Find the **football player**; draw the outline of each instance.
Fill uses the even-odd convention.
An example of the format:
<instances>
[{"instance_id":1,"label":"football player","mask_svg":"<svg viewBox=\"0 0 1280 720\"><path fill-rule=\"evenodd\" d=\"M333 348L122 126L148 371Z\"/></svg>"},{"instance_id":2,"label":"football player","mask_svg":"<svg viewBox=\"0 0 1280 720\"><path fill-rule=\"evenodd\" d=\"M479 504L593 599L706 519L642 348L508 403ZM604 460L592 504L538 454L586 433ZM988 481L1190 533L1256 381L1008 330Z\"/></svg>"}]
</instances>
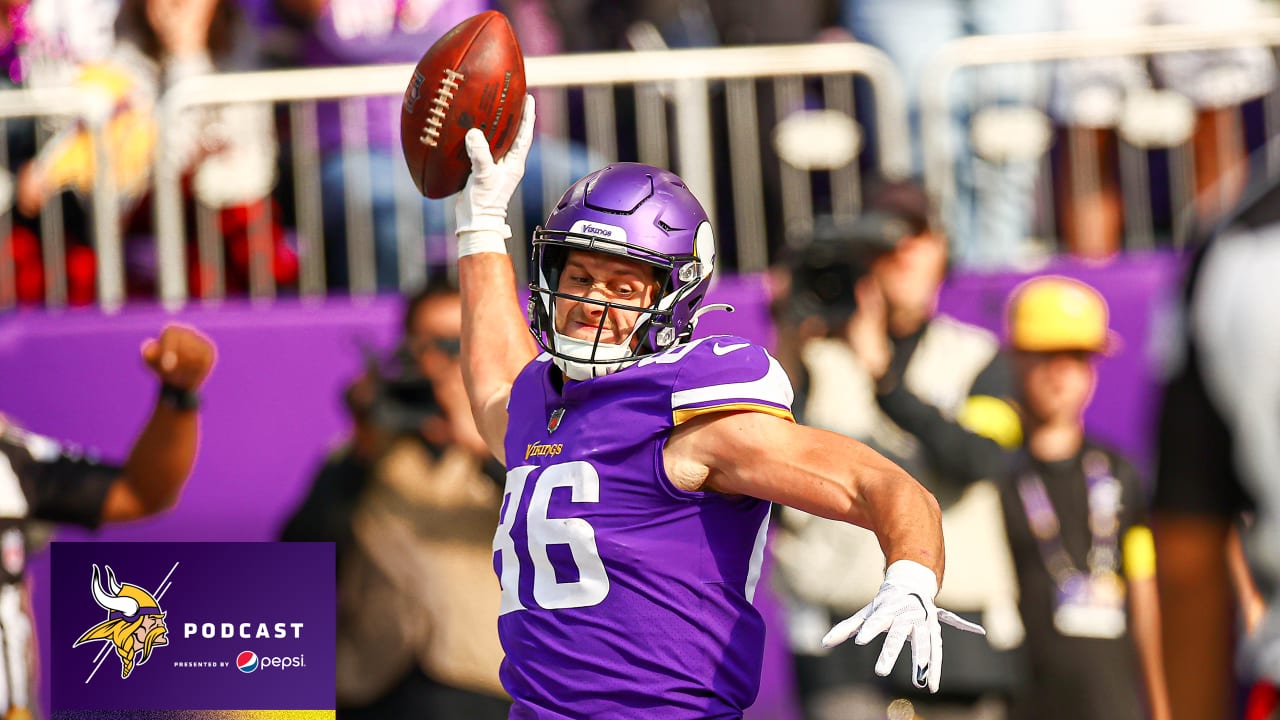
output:
<instances>
[{"instance_id":1,"label":"football player","mask_svg":"<svg viewBox=\"0 0 1280 720\"><path fill-rule=\"evenodd\" d=\"M716 246L707 214L678 176L655 167L631 163L611 164L570 186L533 240L528 321L521 313L512 263L506 252L508 203L521 179L534 124L533 100L529 97L516 142L497 163L479 129L465 136L473 172L458 200L459 276L463 305L462 354L466 387L481 434L508 471L494 554L502 591L499 631L506 654L500 677L514 700L512 718L599 718L637 715L668 718L737 718L754 701L760 680L765 626L752 604L763 556L771 501L874 530L889 563L881 590L869 605L831 630L823 642L832 646L852 637L862 645L887 632L875 672L886 675L909 639L916 685L937 691L941 668L941 621L978 634L984 630L934 606L944 562L939 508L933 497L901 469L855 440L793 423L790 382L777 362L761 346L737 336L691 339L712 274Z\"/></svg>"}]
</instances>

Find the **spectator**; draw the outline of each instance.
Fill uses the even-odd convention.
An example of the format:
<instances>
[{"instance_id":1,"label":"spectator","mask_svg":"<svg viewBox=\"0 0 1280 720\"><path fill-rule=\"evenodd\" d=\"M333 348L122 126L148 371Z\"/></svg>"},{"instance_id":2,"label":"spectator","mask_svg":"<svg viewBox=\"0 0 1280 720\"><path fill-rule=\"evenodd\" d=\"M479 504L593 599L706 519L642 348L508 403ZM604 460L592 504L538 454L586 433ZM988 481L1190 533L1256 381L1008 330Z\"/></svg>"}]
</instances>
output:
<instances>
[{"instance_id":1,"label":"spectator","mask_svg":"<svg viewBox=\"0 0 1280 720\"><path fill-rule=\"evenodd\" d=\"M249 70L257 66L257 49L235 3L225 0L124 0L117 19L114 49L106 59L81 64L74 82L86 92L99 94L111 112L107 125L108 155L127 228L144 235L150 230L150 212L136 212L149 190L156 149L158 100L165 91L187 78L210 73ZM219 220L230 258L228 284L233 291L246 285L250 252L265 252L280 284L293 282L297 261L284 248L280 227L246 221L246 217L265 219L269 194L274 181L275 145L268 108L256 105L236 105L217 108L198 107L187 110L169 134L170 145L163 150L189 179L193 197L202 204L221 212ZM92 138L83 123L76 122L51 139L22 171L18 186L18 210L29 216L37 213L52 194L69 189L84 195L91 193L95 182ZM198 270L193 278L196 291L209 287L213 280ZM150 289L147 282L135 283L135 290Z\"/></svg>"},{"instance_id":2,"label":"spectator","mask_svg":"<svg viewBox=\"0 0 1280 720\"><path fill-rule=\"evenodd\" d=\"M366 474L360 476L360 463L348 458L346 480L326 472L284 531L285 540L336 540L339 544L338 700L342 718L431 718L467 720L506 719L510 705L497 677L503 653L497 637L499 591L492 570L492 540L497 524L503 471L491 461L471 417L458 363L461 305L457 290L441 276L408 302L404 341L394 360L378 373L373 400L363 417L364 429L376 435Z\"/></svg>"},{"instance_id":3,"label":"spectator","mask_svg":"<svg viewBox=\"0 0 1280 720\"><path fill-rule=\"evenodd\" d=\"M1151 86L1151 78L1139 57L1074 60L1059 65L1055 115L1069 125L1066 161L1058 183L1061 225L1066 247L1074 253L1091 258L1108 258L1121 248L1123 217L1119 185L1117 134L1129 95ZM1215 51L1158 54L1151 58L1152 68L1161 85L1182 94L1197 110L1191 144L1197 215L1210 226L1238 201L1248 176L1244 128L1237 106L1266 94L1274 84L1275 64L1270 52L1260 47L1239 47ZM1140 0L1068 0L1063 6L1066 30L1109 30L1161 23L1212 26L1239 26L1259 17L1263 5L1257 0L1165 0L1157 3ZM1168 122L1169 109L1153 110L1155 117L1133 117L1134 122L1158 127Z\"/></svg>"},{"instance_id":4,"label":"spectator","mask_svg":"<svg viewBox=\"0 0 1280 720\"><path fill-rule=\"evenodd\" d=\"M6 0L0 4L0 25L4 42L0 54L3 71L2 87L47 88L69 84L82 64L106 60L114 44L114 23L120 0ZM46 300L45 268L40 245L41 226L38 219L12 213L13 231L9 239L14 266L17 301L38 304ZM67 203L54 217L61 222L66 241L67 300L73 304L89 303L94 295L94 252L85 244L87 221L85 214L76 203ZM37 126L46 137L66 127L66 118L45 117L35 118L10 118L5 125L8 165L0 171L5 186L3 207L7 210L14 206L16 181L10 169L21 167L35 155Z\"/></svg>"},{"instance_id":5,"label":"spectator","mask_svg":"<svg viewBox=\"0 0 1280 720\"><path fill-rule=\"evenodd\" d=\"M842 0L845 24L856 39L884 50L900 71L906 90L914 145L913 172L919 176L923 168L922 143L928 140L920 134L920 92L925 67L937 49L949 41L976 35L1040 32L1055 29L1058 11L1052 0L916 0L908 3L895 0ZM951 212L945 218L957 263L968 266L990 267L1015 264L1032 256L1032 246L1028 241L1035 179L1038 173L1038 163L1027 159L1003 161L983 159L970 148L966 116L958 109L949 130L956 158L956 199ZM999 104L1033 104L1047 87L1047 81L1032 63L984 68L960 75L949 98L967 98L980 94Z\"/></svg>"},{"instance_id":6,"label":"spectator","mask_svg":"<svg viewBox=\"0 0 1280 720\"><path fill-rule=\"evenodd\" d=\"M804 409L801 421L862 440L894 460L936 494L942 506L948 557L948 579L941 595L964 616L984 622L990 640L959 635L948 641L949 690L945 698L935 699L914 691L908 677L894 675L888 692L912 697L925 717L973 709L977 702L1002 708L1017 682L1016 658L1006 651L1020 642L1012 566L1000 528L1000 502L993 485L986 483L965 489L943 452L896 424L876 384L901 380L911 392L973 425L984 409L1011 395L1009 369L993 334L937 313L937 298L947 265L947 240L931 222L927 198L917 184L887 183L871 193L860 221L850 229L828 228L797 258L792 303L802 329L780 355L798 354L789 371L799 387L796 406ZM866 703L865 712L881 712L889 700L863 681L876 661L868 648L853 646L818 655L817 641L830 618L859 607L877 593L877 578L838 571L840 567L882 565L884 560L872 534L788 508L783 510L775 549L780 573L793 597L792 635L796 645L798 674L811 718L844 717L852 703ZM984 432L1000 436L999 414L980 420ZM816 637L804 638L805 618L813 612Z\"/></svg>"},{"instance_id":7,"label":"spectator","mask_svg":"<svg viewBox=\"0 0 1280 720\"><path fill-rule=\"evenodd\" d=\"M197 393L214 364L215 348L207 338L190 328L170 324L157 339L148 339L141 347L142 360L160 381L158 400L123 465L105 463L79 449L24 430L0 417L0 483L7 499L0 523L0 542L6 550L6 561L0 571L0 633L5 639L5 652L0 655L0 711L6 720L30 720L34 714L31 691L35 661L31 646L32 632L25 595L25 549L35 520L97 528L102 524L128 521L161 513L176 504L197 456L200 426ZM16 557L8 551L18 549Z\"/></svg>"},{"instance_id":8,"label":"spectator","mask_svg":"<svg viewBox=\"0 0 1280 720\"><path fill-rule=\"evenodd\" d=\"M656 50L803 43L849 39L844 30L834 30L838 17L835 0L640 0L625 2L610 0L523 0L523 4L543 4L558 29L558 44L565 52L652 51ZM768 257L779 256L789 235L794 234L797 223L806 224L809 219L786 217L782 205L784 168L786 163L798 164L797 153L786 137L804 136L804 147L821 146L828 138L815 137L812 123L795 135L784 131L789 120L801 119L817 100L813 92L795 100L778 97L773 83L758 83L755 88L757 135L764 140L755 149L731 145L730 121L722 84L708 83L712 149L709 178L721 198L729 198L745 178L734 176L733 157L759 158L764 227L758 231ZM646 153L635 117L645 110L632 88L622 84L613 93L618 110L619 160L644 160ZM733 203L721 202L713 219L724 237L738 235ZM562 127L556 97L544 100L535 89L540 108L539 127ZM740 234L736 243L724 243L719 261L723 267L735 267L745 240ZM824 204L825 187L815 186L815 205ZM678 94L667 98L672 106L682 101ZM840 135L833 140L844 145L847 137ZM702 183L702 178L688 177L689 182Z\"/></svg>"},{"instance_id":9,"label":"spectator","mask_svg":"<svg viewBox=\"0 0 1280 720\"><path fill-rule=\"evenodd\" d=\"M1158 611L1150 533L1145 524L1145 499L1137 472L1121 455L1086 437L1082 418L1096 384L1095 356L1113 349L1105 301L1089 286L1063 278L1045 277L1030 280L1014 292L1010 302L1010 346L1014 349L1025 430L1023 447L1002 486L1006 525L1019 576L1020 602L1031 658L1032 683L1024 700L1025 717L1143 718L1141 687L1146 689L1147 712L1158 720L1170 717L1159 646Z\"/></svg>"},{"instance_id":10,"label":"spectator","mask_svg":"<svg viewBox=\"0 0 1280 720\"><path fill-rule=\"evenodd\" d=\"M1249 199L1203 249L1188 279L1183 316L1186 325L1178 366L1165 387L1159 430L1159 467L1154 505L1154 528L1160 575L1164 647L1174 719L1241 717L1232 699L1237 683L1255 686L1244 718L1274 718L1280 675L1280 570L1280 458L1276 457L1280 432L1280 333L1272 315L1280 303L1274 278L1280 270L1280 213L1280 185L1273 183ZM1233 606L1226 548L1233 524L1240 528L1245 559L1265 602L1266 614L1255 622L1241 623L1248 631L1233 660ZM1239 522L1244 512L1250 512L1251 523Z\"/></svg>"},{"instance_id":11,"label":"spectator","mask_svg":"<svg viewBox=\"0 0 1280 720\"><path fill-rule=\"evenodd\" d=\"M1030 678L1023 695L1015 702L1011 718L1077 718L1165 720L1170 712L1162 666L1154 557L1142 485L1134 467L1118 453L1087 436L1082 419L1096 385L1095 357L1118 347L1109 327L1106 301L1090 286L1057 275L1031 279L1014 291L1009 304L1009 348L1013 353L1022 442L1014 454L948 420L935 408L891 387L893 417L955 462L958 477L998 477L1004 523L1018 578L1020 611L1026 634Z\"/></svg>"},{"instance_id":12,"label":"spectator","mask_svg":"<svg viewBox=\"0 0 1280 720\"><path fill-rule=\"evenodd\" d=\"M374 369L359 376L343 393L343 404L352 422L351 435L338 447L328 454L312 482L308 494L286 522L281 531L280 540L294 542L334 542L340 576L343 558L348 555L352 546L351 519L359 500L367 485L371 466L385 444L384 433L380 432L372 417L378 381Z\"/></svg>"}]
</instances>

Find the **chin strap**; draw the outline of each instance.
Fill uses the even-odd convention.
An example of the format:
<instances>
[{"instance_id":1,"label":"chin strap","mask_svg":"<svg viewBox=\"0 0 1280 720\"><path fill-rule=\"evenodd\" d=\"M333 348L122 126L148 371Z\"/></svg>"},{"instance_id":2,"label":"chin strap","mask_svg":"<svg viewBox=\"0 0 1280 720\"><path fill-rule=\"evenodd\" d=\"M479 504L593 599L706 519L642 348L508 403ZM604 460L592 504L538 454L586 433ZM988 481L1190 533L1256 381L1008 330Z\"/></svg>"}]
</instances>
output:
<instances>
[{"instance_id":1,"label":"chin strap","mask_svg":"<svg viewBox=\"0 0 1280 720\"><path fill-rule=\"evenodd\" d=\"M626 365L630 359L626 346L613 344L588 342L553 332L553 346L558 354L553 356L553 361L565 374L570 380L584 380L609 374ZM585 361L593 356L597 359L594 363Z\"/></svg>"}]
</instances>

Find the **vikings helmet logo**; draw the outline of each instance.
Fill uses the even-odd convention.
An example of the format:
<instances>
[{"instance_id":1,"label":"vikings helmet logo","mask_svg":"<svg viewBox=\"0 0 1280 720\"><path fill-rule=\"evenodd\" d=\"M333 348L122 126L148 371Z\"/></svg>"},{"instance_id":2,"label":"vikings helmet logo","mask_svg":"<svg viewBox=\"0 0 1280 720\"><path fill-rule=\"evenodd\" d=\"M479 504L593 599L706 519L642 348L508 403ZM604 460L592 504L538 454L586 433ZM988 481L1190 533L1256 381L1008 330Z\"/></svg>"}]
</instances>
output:
<instances>
[{"instance_id":1,"label":"vikings helmet logo","mask_svg":"<svg viewBox=\"0 0 1280 720\"><path fill-rule=\"evenodd\" d=\"M118 582L110 566L106 566L107 583L104 590L96 563L93 567L91 590L96 603L108 612L108 618L87 631L74 643L73 647L96 641L110 643L115 649L121 663L121 678L127 678L136 666L145 663L149 658L154 647L168 645L167 629L164 620L166 614L152 595L137 585Z\"/></svg>"}]
</instances>

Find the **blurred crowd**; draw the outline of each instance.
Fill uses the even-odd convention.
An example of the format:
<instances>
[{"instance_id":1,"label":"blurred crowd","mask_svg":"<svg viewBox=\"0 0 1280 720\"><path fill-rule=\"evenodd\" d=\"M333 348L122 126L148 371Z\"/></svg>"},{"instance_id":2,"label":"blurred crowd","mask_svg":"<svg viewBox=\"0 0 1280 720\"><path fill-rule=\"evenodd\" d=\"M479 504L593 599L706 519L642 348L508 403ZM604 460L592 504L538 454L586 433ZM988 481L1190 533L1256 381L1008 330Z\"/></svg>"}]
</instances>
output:
<instances>
[{"instance_id":1,"label":"blurred crowd","mask_svg":"<svg viewBox=\"0 0 1280 720\"><path fill-rule=\"evenodd\" d=\"M0 207L10 208L6 263L13 262L15 302L41 304L50 285L66 282L64 303L92 304L97 273L92 199L95 185L109 178L117 200L129 297L154 297L158 271L152 183L158 159L177 168L185 203L189 287L193 296L241 296L266 280L282 295L298 292L300 264L317 267L323 288L364 292L406 290L420 283L423 263L439 266L449 257L446 204L415 198L400 159L397 96L317 102L312 123L297 123L296 106L246 103L188 108L161 134L157 116L167 89L189 78L213 73L415 62L430 44L461 19L490 8L510 16L526 54L857 41L875 46L890 58L906 101L912 142L908 173L918 181L925 172L925 147L944 141L952 159L947 190L931 189L957 266L983 269L1023 266L1060 251L1103 261L1130 244L1179 243L1235 203L1251 175L1249 156L1267 140L1262 101L1274 84L1274 60L1269 48L1241 47L1201 52L973 66L955 76L948 127L921 128L922 86L929 63L946 43L966 37L1062 30L1113 31L1167 23L1236 27L1271 11L1259 0L1126 0L1118 4L1084 0L831 0L724 2L717 0L446 0L4 0L0 24L5 86L40 90L72 86L94 102L105 119L101 154L85 119L15 117L6 121ZM770 259L809 239L812 223L784 207L783 169L836 170L851 164L867 175L880 169L875 98L863 83L853 83L857 123L803 123L828 91L806 86L798 106L765 83L757 92L762 193ZM523 223L530 229L544 213L542 177L570 181L602 162L586 142L582 97L571 93L545 103L525 185ZM716 191L725 198L733 193L728 121L720 86L713 85L711 123ZM813 214L849 221L835 184L813 176ZM613 94L618 138L636 138L638 96L618 88ZM723 238L735 237L733 204L722 203L717 216ZM634 143L618 142L617 160L636 160ZM215 238L213 249L195 250L199 233ZM722 259L732 267L738 249L729 241Z\"/></svg>"},{"instance_id":2,"label":"blurred crowd","mask_svg":"<svg viewBox=\"0 0 1280 720\"><path fill-rule=\"evenodd\" d=\"M17 88L77 87L107 107L105 155L82 121L7 121L0 201L12 208L8 249L20 303L42 304L54 270L44 240L55 224L64 228L67 301L94 302L96 265L89 206L104 158L118 195L130 295L154 296L157 274L151 186L157 154L180 167L189 226L213 226L223 257L189 251L188 280L195 295L219 283L231 295L247 292L255 262L284 294L298 289L300 263L320 261L331 292L355 286L361 263L380 292L423 285L407 302L400 341L389 357L373 352L345 395L351 435L325 462L280 537L337 542L339 569L338 698L343 718L504 718L491 546L503 479L473 425L459 367L460 300L447 275L405 278L407 260L442 266L450 251L446 202L405 196L396 96L317 104L318 176L297 177L292 127L276 107L245 104L189 110L161 148L156 115L165 90L189 77L218 72L414 62L448 27L486 8L507 12L528 54L859 40L884 50L901 75L914 141L908 178L876 178L874 142L854 161L867 170L854 219L822 211L798 230L771 199L767 208L775 352L794 381L796 419L859 439L897 462L936 494L943 508L949 566L939 602L988 628L985 638L949 634L942 695L922 694L905 674L875 678L873 652L854 644L824 650L821 633L875 595L883 562L873 535L791 509L775 517L773 590L784 605L800 714L812 720L895 718L1275 718L1280 667L1280 614L1269 604L1280 586L1279 365L1274 317L1280 199L1253 158L1267 142L1260 118L1276 72L1271 48L1245 47L1138 58L1093 58L1049 64L996 65L962 75L949 128L955 189L945 205L925 190L920 86L927 64L943 44L967 36L1176 24L1237 25L1271 12L1257 0L504 0L0 0L5 85ZM1056 275L1034 276L1005 298L1006 330L1001 336L941 313L938 295L952 271L1021 268L1061 253L1100 263L1118 255L1142 223L1160 242L1199 238L1169 367L1155 473L1087 432L1082 419L1098 384L1098 361L1133 339L1116 336L1106 298L1087 283ZM576 178L599 165L575 119L546 103L523 194L527 226L542 215L542 175ZM297 184L318 185L324 226L323 258L300 258ZM1137 211L1122 192L1125 158L1140 153L1147 208ZM773 199L792 153L779 141L764 154L762 182ZM735 258L732 207L719 208L726 257ZM1181 147L1187 163L1157 161L1153 148ZM1235 618L1245 638L1238 661L1232 656ZM1183 182L1186 202L1156 200ZM761 129L773 134L779 119L762 111Z\"/></svg>"}]
</instances>

